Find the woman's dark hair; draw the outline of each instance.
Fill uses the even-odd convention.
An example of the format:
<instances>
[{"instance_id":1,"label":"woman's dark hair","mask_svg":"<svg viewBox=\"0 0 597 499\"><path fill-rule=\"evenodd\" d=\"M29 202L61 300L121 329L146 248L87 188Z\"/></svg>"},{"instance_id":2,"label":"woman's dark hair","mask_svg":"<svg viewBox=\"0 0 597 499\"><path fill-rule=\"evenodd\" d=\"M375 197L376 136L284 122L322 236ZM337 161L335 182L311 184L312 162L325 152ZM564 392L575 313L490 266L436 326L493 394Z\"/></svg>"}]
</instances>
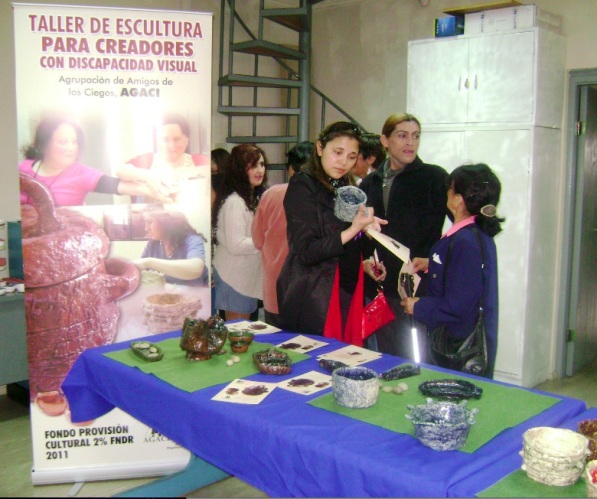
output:
<instances>
[{"instance_id":1,"label":"woman's dark hair","mask_svg":"<svg viewBox=\"0 0 597 499\"><path fill-rule=\"evenodd\" d=\"M363 133L362 138L360 152L365 160L372 156L376 158L372 165L371 163L371 168L376 169L380 166L387 157L386 150L381 141L381 137L379 134L369 133Z\"/></svg>"},{"instance_id":2,"label":"woman's dark hair","mask_svg":"<svg viewBox=\"0 0 597 499\"><path fill-rule=\"evenodd\" d=\"M452 187L455 193L462 195L467 211L472 215L476 215L475 223L485 233L493 237L502 230L501 224L506 219L496 216L496 208L500 200L501 184L498 178L488 165L480 163L463 165L452 171L448 178L448 187Z\"/></svg>"},{"instance_id":3,"label":"woman's dark hair","mask_svg":"<svg viewBox=\"0 0 597 499\"><path fill-rule=\"evenodd\" d=\"M216 148L211 151L211 159L217 166L217 173L223 173L229 158L230 154L226 149L220 148Z\"/></svg>"},{"instance_id":4,"label":"woman's dark hair","mask_svg":"<svg viewBox=\"0 0 597 499\"><path fill-rule=\"evenodd\" d=\"M177 249L181 247L185 244L186 237L190 234L195 234L200 236L206 242L206 238L192 227L183 213L159 209L157 210L150 210L144 213L145 220L154 222L158 224L166 240Z\"/></svg>"},{"instance_id":5,"label":"woman's dark hair","mask_svg":"<svg viewBox=\"0 0 597 499\"><path fill-rule=\"evenodd\" d=\"M50 114L42 118L36 129L33 143L23 148L23 152L25 159L39 160L43 160L48 145L54 133L61 125L66 124L70 125L75 131L77 138L77 143L79 154L84 146L84 136L81 126L72 118L62 114Z\"/></svg>"},{"instance_id":6,"label":"woman's dark hair","mask_svg":"<svg viewBox=\"0 0 597 499\"><path fill-rule=\"evenodd\" d=\"M314 143L309 141L304 141L297 144L286 153L287 159L286 163L287 169L292 168L295 173L299 172L304 164L308 161L315 147Z\"/></svg>"},{"instance_id":7,"label":"woman's dark hair","mask_svg":"<svg viewBox=\"0 0 597 499\"><path fill-rule=\"evenodd\" d=\"M248 170L258 163L262 155L267 164L266 156L263 150L257 146L252 144L241 144L233 148L225 168L225 173L223 177L223 182L217 193L212 212L211 227L212 225L212 243L217 245L216 235L218 217L220 209L229 195L235 192L244 200L247 208L254 213L256 210L261 196L267 187L267 170L265 171L263 181L260 186L253 188L250 183L248 175Z\"/></svg>"},{"instance_id":8,"label":"woman's dark hair","mask_svg":"<svg viewBox=\"0 0 597 499\"><path fill-rule=\"evenodd\" d=\"M321 143L322 150L326 144L338 137L344 136L358 140L360 150L362 130L354 123L343 121L329 124L319 135L317 142ZM313 176L323 184L325 188L331 192L335 192L334 188L331 184L331 180L325 171L320 157L317 152L317 148L314 147L308 162L304 165L303 170ZM346 185L356 185L352 175L346 174L343 178L339 179L339 183L338 187Z\"/></svg>"}]
</instances>

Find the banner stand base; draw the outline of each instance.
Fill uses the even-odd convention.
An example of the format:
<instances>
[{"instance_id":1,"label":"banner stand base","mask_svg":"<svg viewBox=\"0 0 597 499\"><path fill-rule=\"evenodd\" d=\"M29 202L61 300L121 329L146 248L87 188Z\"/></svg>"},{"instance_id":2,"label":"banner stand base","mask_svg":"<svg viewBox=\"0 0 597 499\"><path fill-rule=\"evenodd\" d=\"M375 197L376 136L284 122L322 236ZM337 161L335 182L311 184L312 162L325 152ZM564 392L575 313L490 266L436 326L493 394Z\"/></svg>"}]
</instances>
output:
<instances>
[{"instance_id":1,"label":"banner stand base","mask_svg":"<svg viewBox=\"0 0 597 499\"><path fill-rule=\"evenodd\" d=\"M190 460L186 468L176 473L157 479L154 481L128 490L112 497L176 497L184 496L188 493L221 480L230 476L230 475L200 458L192 454Z\"/></svg>"}]
</instances>

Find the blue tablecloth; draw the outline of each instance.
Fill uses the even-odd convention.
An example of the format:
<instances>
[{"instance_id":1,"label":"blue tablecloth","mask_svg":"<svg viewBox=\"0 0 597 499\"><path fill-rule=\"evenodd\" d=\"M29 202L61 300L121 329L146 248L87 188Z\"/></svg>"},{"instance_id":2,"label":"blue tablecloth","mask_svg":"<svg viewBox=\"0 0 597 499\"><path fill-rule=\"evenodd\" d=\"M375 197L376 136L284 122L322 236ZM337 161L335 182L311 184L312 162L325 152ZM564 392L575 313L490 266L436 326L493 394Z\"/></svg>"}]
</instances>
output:
<instances>
[{"instance_id":1,"label":"blue tablecloth","mask_svg":"<svg viewBox=\"0 0 597 499\"><path fill-rule=\"evenodd\" d=\"M105 352L128 347L128 343L89 349L82 353L61 386L68 399L73 421L84 421L96 418L118 407L219 468L276 497L471 497L520 466L520 452L523 432L534 426L558 426L587 409L584 401L561 397L557 404L517 426L504 431L474 453L434 451L421 445L415 438L314 407L306 402L318 395L303 396L278 388L259 405L241 405L210 400L225 384L190 393L180 390L159 379L106 357ZM276 382L314 370L322 371L315 357L345 346L341 342L326 338L328 345L308 353L312 358L293 365L292 373L282 377L255 374L248 379ZM385 355L366 365L380 372L395 366L400 361L395 357ZM294 337L295 333L281 332L274 335L259 335L260 341L278 344ZM147 338L154 342L181 334L173 332Z\"/></svg>"}]
</instances>

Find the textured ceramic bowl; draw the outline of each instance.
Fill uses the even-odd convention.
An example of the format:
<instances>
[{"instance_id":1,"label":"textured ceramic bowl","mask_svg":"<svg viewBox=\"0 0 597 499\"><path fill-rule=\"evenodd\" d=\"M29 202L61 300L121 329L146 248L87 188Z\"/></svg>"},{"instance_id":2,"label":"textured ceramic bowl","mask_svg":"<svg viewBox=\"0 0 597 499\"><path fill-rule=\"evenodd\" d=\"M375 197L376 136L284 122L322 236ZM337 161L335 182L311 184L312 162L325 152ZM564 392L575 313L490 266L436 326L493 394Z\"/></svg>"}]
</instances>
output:
<instances>
[{"instance_id":1,"label":"textured ceramic bowl","mask_svg":"<svg viewBox=\"0 0 597 499\"><path fill-rule=\"evenodd\" d=\"M285 353L276 349L272 348L270 349L260 351L253 354L253 359L255 364L263 374L281 375L291 373L291 361L289 356Z\"/></svg>"},{"instance_id":2,"label":"textured ceramic bowl","mask_svg":"<svg viewBox=\"0 0 597 499\"><path fill-rule=\"evenodd\" d=\"M352 222L358 211L360 205L364 205L367 200L366 194L360 188L350 185L348 186L344 186L337 189L337 195L335 199L334 212L335 216L341 220L347 222Z\"/></svg>"},{"instance_id":3,"label":"textured ceramic bowl","mask_svg":"<svg viewBox=\"0 0 597 499\"><path fill-rule=\"evenodd\" d=\"M377 401L379 390L379 382L377 373L371 369L362 366L354 367L347 366L335 369L332 374L332 382L334 398L339 405L350 408L366 408L374 405Z\"/></svg>"},{"instance_id":4,"label":"textured ceramic bowl","mask_svg":"<svg viewBox=\"0 0 597 499\"><path fill-rule=\"evenodd\" d=\"M254 333L247 331L229 331L228 335L228 339L230 343L231 350L235 353L243 353L247 351L254 338Z\"/></svg>"},{"instance_id":5,"label":"textured ceramic bowl","mask_svg":"<svg viewBox=\"0 0 597 499\"><path fill-rule=\"evenodd\" d=\"M465 445L471 426L474 422L478 409L467 409L465 400L458 403L443 401L437 402L428 397L426 404L414 406L408 404L407 408L411 411L405 417L412 421L416 436L423 445L439 451L456 450Z\"/></svg>"},{"instance_id":6,"label":"textured ceramic bowl","mask_svg":"<svg viewBox=\"0 0 597 499\"><path fill-rule=\"evenodd\" d=\"M527 430L523 435L523 450L519 453L523 458L522 470L526 472L528 477L540 483L552 486L565 486L573 484L580 478L589 453L588 446L588 439L584 436L571 430L561 428L541 427L537 427Z\"/></svg>"},{"instance_id":7,"label":"textured ceramic bowl","mask_svg":"<svg viewBox=\"0 0 597 499\"><path fill-rule=\"evenodd\" d=\"M180 342L180 348L186 351L186 359L193 361L200 361L209 360L211 356L221 351L226 341L228 332L223 320L217 314L205 320L201 319L192 319L188 317L184 320Z\"/></svg>"}]
</instances>

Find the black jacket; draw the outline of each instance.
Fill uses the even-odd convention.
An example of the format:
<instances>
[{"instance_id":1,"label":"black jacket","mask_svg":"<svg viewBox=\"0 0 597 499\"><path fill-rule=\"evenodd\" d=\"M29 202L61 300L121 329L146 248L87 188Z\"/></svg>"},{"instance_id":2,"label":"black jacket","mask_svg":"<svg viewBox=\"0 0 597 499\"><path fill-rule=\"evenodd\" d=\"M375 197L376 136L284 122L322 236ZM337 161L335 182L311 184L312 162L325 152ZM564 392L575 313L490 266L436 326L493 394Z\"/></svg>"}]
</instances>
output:
<instances>
[{"instance_id":1,"label":"black jacket","mask_svg":"<svg viewBox=\"0 0 597 499\"><path fill-rule=\"evenodd\" d=\"M277 281L277 292L281 325L287 330L312 334L323 334L336 268L340 267L340 286L352 293L355 287L360 267L361 243L365 236L342 245L340 233L351 225L336 218L334 214L334 195L312 176L304 172L300 172L291 177L284 201L284 205L287 221L287 232L289 252Z\"/></svg>"},{"instance_id":2,"label":"black jacket","mask_svg":"<svg viewBox=\"0 0 597 499\"><path fill-rule=\"evenodd\" d=\"M388 221L388 225L382 225L382 232L409 248L411 260L416 257L428 257L430 248L441 236L447 210L447 183L448 174L441 166L423 163L418 156L413 162L405 166L404 170L394 178L389 197L387 214L384 208L382 188L385 168L389 167L389 158L374 172L368 175L359 186L367 195L367 205L374 208L375 215ZM403 262L384 249L381 245L377 245L378 255L387 268L387 276L384 285L384 292L389 295L397 296L398 275ZM421 273L423 280L416 295L421 296L425 288L424 277ZM366 294L371 295L372 289L368 286Z\"/></svg>"}]
</instances>

